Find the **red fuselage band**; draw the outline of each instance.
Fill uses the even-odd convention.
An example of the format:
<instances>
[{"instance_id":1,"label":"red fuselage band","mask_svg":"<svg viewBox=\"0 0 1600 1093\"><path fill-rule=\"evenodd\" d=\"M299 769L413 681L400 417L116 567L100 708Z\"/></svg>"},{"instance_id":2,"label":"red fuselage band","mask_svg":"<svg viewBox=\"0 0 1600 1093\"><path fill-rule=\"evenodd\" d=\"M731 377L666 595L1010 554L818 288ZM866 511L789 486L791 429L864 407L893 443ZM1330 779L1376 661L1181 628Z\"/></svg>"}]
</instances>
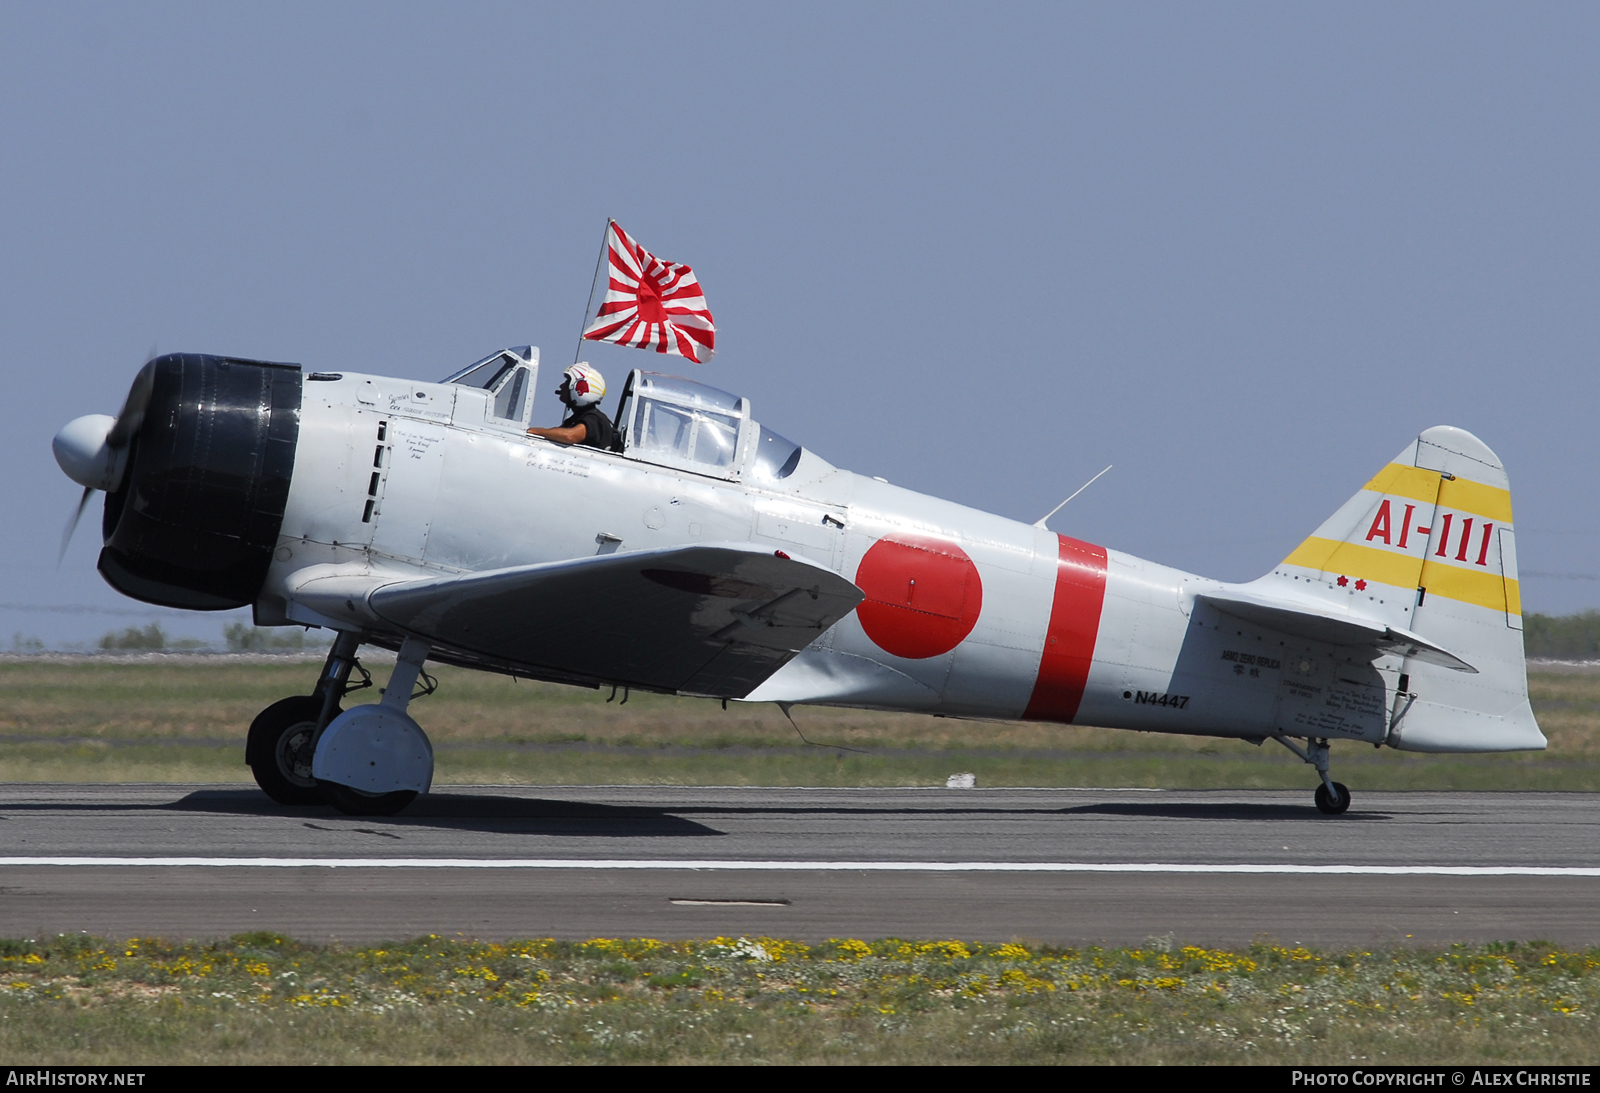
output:
<instances>
[{"instance_id":1,"label":"red fuselage band","mask_svg":"<svg viewBox=\"0 0 1600 1093\"><path fill-rule=\"evenodd\" d=\"M1037 679L1023 718L1066 723L1073 721L1083 696L1095 648L1106 587L1107 555L1105 548L1058 535L1059 551L1053 602Z\"/></svg>"}]
</instances>

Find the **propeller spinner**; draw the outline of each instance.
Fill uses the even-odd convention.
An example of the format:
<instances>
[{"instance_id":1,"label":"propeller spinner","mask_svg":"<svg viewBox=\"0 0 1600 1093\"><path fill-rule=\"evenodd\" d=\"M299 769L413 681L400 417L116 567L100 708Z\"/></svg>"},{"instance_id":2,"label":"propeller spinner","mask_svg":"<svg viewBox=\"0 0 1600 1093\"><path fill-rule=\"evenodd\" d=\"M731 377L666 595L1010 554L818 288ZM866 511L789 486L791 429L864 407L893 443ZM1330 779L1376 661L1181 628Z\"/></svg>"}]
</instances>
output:
<instances>
[{"instance_id":1,"label":"propeller spinner","mask_svg":"<svg viewBox=\"0 0 1600 1093\"><path fill-rule=\"evenodd\" d=\"M84 415L64 425L53 438L52 447L56 460L68 477L85 488L63 534L58 561L64 556L83 513L95 491L109 492L116 489L126 468L130 442L139 431L152 389L152 366L148 361L136 377L121 412L115 417L101 414Z\"/></svg>"}]
</instances>

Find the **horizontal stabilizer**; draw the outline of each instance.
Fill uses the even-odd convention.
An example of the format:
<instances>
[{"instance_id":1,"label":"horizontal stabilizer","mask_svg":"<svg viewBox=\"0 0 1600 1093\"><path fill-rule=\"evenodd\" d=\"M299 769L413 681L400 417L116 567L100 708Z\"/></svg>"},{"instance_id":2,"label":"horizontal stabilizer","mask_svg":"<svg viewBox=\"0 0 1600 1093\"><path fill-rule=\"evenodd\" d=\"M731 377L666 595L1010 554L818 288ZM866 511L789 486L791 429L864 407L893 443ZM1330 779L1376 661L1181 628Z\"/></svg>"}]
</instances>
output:
<instances>
[{"instance_id":1,"label":"horizontal stabilizer","mask_svg":"<svg viewBox=\"0 0 1600 1093\"><path fill-rule=\"evenodd\" d=\"M1412 658L1458 671L1476 674L1477 669L1447 650L1408 630L1351 615L1320 604L1300 603L1235 589L1200 592L1195 598L1225 613L1260 626L1307 640L1343 646L1369 647L1378 653Z\"/></svg>"}]
</instances>

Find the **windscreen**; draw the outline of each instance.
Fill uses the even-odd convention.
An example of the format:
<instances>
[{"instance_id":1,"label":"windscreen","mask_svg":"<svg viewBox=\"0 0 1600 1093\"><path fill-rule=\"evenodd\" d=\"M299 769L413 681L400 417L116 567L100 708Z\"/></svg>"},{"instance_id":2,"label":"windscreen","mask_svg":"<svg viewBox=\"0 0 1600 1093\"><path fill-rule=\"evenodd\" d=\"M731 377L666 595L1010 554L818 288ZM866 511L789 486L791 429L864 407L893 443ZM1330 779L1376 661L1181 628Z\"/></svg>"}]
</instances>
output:
<instances>
[{"instance_id":1,"label":"windscreen","mask_svg":"<svg viewBox=\"0 0 1600 1093\"><path fill-rule=\"evenodd\" d=\"M511 378L503 382L495 398L494 415L499 418L519 421L524 417L526 405L527 384L529 373L528 369L519 367Z\"/></svg>"},{"instance_id":2,"label":"windscreen","mask_svg":"<svg viewBox=\"0 0 1600 1093\"><path fill-rule=\"evenodd\" d=\"M498 353L464 369L443 381L469 387L485 389L492 389L505 374L519 363L504 353Z\"/></svg>"}]
</instances>

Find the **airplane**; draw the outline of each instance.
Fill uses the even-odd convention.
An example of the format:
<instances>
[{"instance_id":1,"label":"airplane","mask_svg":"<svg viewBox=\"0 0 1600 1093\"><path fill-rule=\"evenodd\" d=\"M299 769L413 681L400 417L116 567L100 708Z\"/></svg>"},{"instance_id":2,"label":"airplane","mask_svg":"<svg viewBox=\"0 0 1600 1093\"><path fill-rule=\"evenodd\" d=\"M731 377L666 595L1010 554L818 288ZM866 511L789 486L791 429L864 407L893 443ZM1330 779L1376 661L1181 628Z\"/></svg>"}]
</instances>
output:
<instances>
[{"instance_id":1,"label":"airplane","mask_svg":"<svg viewBox=\"0 0 1600 1093\"><path fill-rule=\"evenodd\" d=\"M330 804L349 815L394 815L431 787L434 765L429 737L408 713L428 660L538 680L781 705L814 704L986 720L1029 720L1281 743L1316 770L1315 807L1332 816L1350 808L1351 792L1329 774L1333 742L1424 752L1499 752L1546 747L1528 700L1509 481L1499 458L1474 435L1454 427L1426 428L1272 571L1246 584L1215 581L1103 547L843 470L758 422L749 400L696 381L636 368L627 378L615 414L617 451L528 436L540 353L525 345L491 354L435 383L202 354L160 355L139 370L120 414L77 417L54 437L54 455L84 496L105 492L99 572L118 591L143 602L201 611L252 607L256 625L323 627L336 636L311 693L270 704L249 727L245 758L262 790L282 805ZM349 692L371 681L357 656L364 644L398 654L381 702L341 708Z\"/></svg>"}]
</instances>

